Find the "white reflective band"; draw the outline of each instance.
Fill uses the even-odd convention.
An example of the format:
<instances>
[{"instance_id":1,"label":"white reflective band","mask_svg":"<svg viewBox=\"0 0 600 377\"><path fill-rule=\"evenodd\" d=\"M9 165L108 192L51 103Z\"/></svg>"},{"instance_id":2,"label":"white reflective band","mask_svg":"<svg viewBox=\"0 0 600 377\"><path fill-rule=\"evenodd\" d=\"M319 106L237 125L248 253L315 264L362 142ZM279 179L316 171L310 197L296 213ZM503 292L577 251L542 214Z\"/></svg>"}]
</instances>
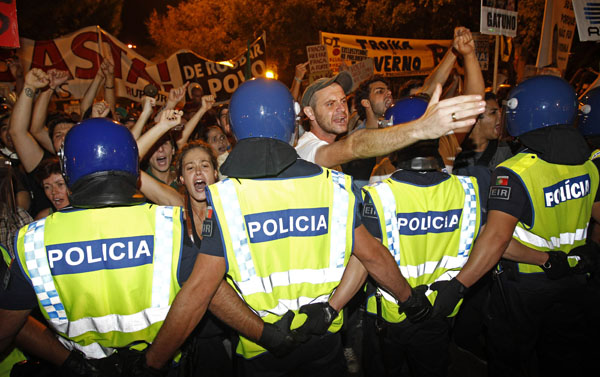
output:
<instances>
[{"instance_id":1,"label":"white reflective band","mask_svg":"<svg viewBox=\"0 0 600 377\"><path fill-rule=\"evenodd\" d=\"M466 262L465 258L461 256L451 256L445 255L441 260L437 261L428 261L424 263L417 265L400 266L400 270L403 276L407 278L416 278L423 275L435 273L436 269L443 269L447 270L458 269L462 268Z\"/></svg>"},{"instance_id":2,"label":"white reflective band","mask_svg":"<svg viewBox=\"0 0 600 377\"><path fill-rule=\"evenodd\" d=\"M588 223L584 228L576 229L574 233L562 233L557 237L552 237L548 240L537 235L518 226L514 229L513 236L518 239L537 247L543 248L547 248L551 250L559 249L563 245L572 245L577 241L585 240L587 237L587 229Z\"/></svg>"},{"instance_id":3,"label":"white reflective band","mask_svg":"<svg viewBox=\"0 0 600 377\"><path fill-rule=\"evenodd\" d=\"M228 226L233 249L235 254L240 273L241 282L247 281L256 275L256 271L250 251L245 224L239 203L238 197L233 182L229 179L219 182L216 186L219 192L219 196L223 199L222 203L225 216L225 220Z\"/></svg>"},{"instance_id":4,"label":"white reflective band","mask_svg":"<svg viewBox=\"0 0 600 377\"><path fill-rule=\"evenodd\" d=\"M61 336L57 336L58 340L70 351L71 350L76 349L84 353L87 358L96 359L104 358L110 356L115 350L114 348L104 347L97 343L94 343L84 346L74 342Z\"/></svg>"},{"instance_id":5,"label":"white reflective band","mask_svg":"<svg viewBox=\"0 0 600 377\"><path fill-rule=\"evenodd\" d=\"M274 287L284 286L307 283L314 284L320 284L340 281L343 274L344 268L334 268L292 270L273 273L266 277L262 278L256 275L245 281L236 283L239 288L245 295L250 295L256 293L271 293Z\"/></svg>"},{"instance_id":6,"label":"white reflective band","mask_svg":"<svg viewBox=\"0 0 600 377\"><path fill-rule=\"evenodd\" d=\"M169 206L158 206L156 209L155 222L155 233L153 273L152 304L152 308L164 307L168 307L170 291L173 249L173 207Z\"/></svg>"},{"instance_id":7,"label":"white reflective band","mask_svg":"<svg viewBox=\"0 0 600 377\"><path fill-rule=\"evenodd\" d=\"M316 298L306 297L299 297L293 300L286 300L282 299L278 300L278 305L274 308L257 312L260 317L263 318L270 314L278 316L282 316L289 310L296 311L302 306L307 304L324 302L328 301L330 295L326 294Z\"/></svg>"},{"instance_id":8,"label":"white reflective band","mask_svg":"<svg viewBox=\"0 0 600 377\"><path fill-rule=\"evenodd\" d=\"M48 315L52 323L59 324L67 323L67 316L55 286L48 263L44 242L45 219L29 224L24 239L24 246L26 266L30 276L33 287L39 301Z\"/></svg>"},{"instance_id":9,"label":"white reflective band","mask_svg":"<svg viewBox=\"0 0 600 377\"><path fill-rule=\"evenodd\" d=\"M385 230L388 244L388 248L392 254L398 266L400 266L399 232L397 216L397 204L393 193L389 185L383 182L378 182L374 187L378 194L382 203L383 209L383 213L385 224Z\"/></svg>"},{"instance_id":10,"label":"white reflective band","mask_svg":"<svg viewBox=\"0 0 600 377\"><path fill-rule=\"evenodd\" d=\"M110 314L102 317L88 317L65 323L54 327L60 332L65 334L69 338L73 338L84 334L88 332L106 333L114 331L124 333L130 333L143 330L155 323L159 322L164 320L169 310L170 306L145 309L139 312L127 315Z\"/></svg>"},{"instance_id":11,"label":"white reflective band","mask_svg":"<svg viewBox=\"0 0 600 377\"><path fill-rule=\"evenodd\" d=\"M331 170L333 182L333 204L331 216L330 235L330 267L343 268L345 255L346 243L346 231L348 216L349 194L345 187L345 178L344 174L337 171Z\"/></svg>"}]
</instances>

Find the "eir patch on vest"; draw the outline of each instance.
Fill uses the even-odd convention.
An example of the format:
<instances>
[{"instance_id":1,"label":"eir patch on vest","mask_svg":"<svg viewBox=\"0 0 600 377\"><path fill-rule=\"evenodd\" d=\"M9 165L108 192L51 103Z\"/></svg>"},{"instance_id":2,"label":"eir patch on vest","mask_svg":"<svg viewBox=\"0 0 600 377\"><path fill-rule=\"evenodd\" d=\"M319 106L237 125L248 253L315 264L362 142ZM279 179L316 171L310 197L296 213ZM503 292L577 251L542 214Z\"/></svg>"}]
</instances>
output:
<instances>
[{"instance_id":1,"label":"eir patch on vest","mask_svg":"<svg viewBox=\"0 0 600 377\"><path fill-rule=\"evenodd\" d=\"M363 207L363 216L365 217L377 219L377 213L374 204L370 203L365 203Z\"/></svg>"},{"instance_id":2,"label":"eir patch on vest","mask_svg":"<svg viewBox=\"0 0 600 377\"><path fill-rule=\"evenodd\" d=\"M489 192L489 199L493 199L508 200L510 199L511 187L503 186L491 186Z\"/></svg>"}]
</instances>

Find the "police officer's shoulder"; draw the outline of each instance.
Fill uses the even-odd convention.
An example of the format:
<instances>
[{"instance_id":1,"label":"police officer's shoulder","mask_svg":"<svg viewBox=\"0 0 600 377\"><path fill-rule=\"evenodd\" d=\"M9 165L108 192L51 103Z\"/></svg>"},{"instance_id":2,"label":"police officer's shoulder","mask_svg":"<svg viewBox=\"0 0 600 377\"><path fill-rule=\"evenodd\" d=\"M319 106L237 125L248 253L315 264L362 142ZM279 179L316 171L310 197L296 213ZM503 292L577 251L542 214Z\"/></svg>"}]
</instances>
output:
<instances>
[{"instance_id":1,"label":"police officer's shoulder","mask_svg":"<svg viewBox=\"0 0 600 377\"><path fill-rule=\"evenodd\" d=\"M392 174L391 178L399 182L410 184L418 186L425 186L423 187L432 186L438 184L450 178L450 175L444 172L431 171L427 172L423 172L407 170L400 169Z\"/></svg>"},{"instance_id":2,"label":"police officer's shoulder","mask_svg":"<svg viewBox=\"0 0 600 377\"><path fill-rule=\"evenodd\" d=\"M294 163L282 171L278 176L278 178L290 178L308 176L319 174L324 170L320 166L308 161L301 159L297 159Z\"/></svg>"}]
</instances>

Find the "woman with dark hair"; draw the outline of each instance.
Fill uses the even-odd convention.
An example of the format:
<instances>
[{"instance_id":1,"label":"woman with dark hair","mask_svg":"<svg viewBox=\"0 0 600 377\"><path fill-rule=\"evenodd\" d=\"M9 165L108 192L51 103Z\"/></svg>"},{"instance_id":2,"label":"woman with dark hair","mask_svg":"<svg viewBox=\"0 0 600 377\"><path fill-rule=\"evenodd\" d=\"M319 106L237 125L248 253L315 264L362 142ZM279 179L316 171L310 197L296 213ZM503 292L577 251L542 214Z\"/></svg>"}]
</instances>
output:
<instances>
[{"instance_id":1,"label":"woman with dark hair","mask_svg":"<svg viewBox=\"0 0 600 377\"><path fill-rule=\"evenodd\" d=\"M61 171L59 159L55 157L42 160L36 170L36 177L38 181L43 186L44 192L50 201L52 206L41 211L37 214L35 219L38 220L51 214L56 211L64 208L70 205L67 186Z\"/></svg>"},{"instance_id":2,"label":"woman with dark hair","mask_svg":"<svg viewBox=\"0 0 600 377\"><path fill-rule=\"evenodd\" d=\"M160 205L183 206L184 212L186 232L189 237L183 242L193 242L199 247L203 237L208 230L203 228L204 220L210 217L211 210L207 205L205 187L218 181L217 160L212 148L200 139L186 143L177 153L175 167L180 187L179 191L153 178L142 170L140 174L140 191L150 200ZM228 376L233 375L232 362L227 351L225 343L227 338L228 328L210 314L204 317L182 348L182 353L187 356L181 360L181 374L187 375L218 376ZM178 124L176 120L169 122L164 121L171 115L165 114L155 127L165 130ZM157 137L163 136L157 133Z\"/></svg>"}]
</instances>

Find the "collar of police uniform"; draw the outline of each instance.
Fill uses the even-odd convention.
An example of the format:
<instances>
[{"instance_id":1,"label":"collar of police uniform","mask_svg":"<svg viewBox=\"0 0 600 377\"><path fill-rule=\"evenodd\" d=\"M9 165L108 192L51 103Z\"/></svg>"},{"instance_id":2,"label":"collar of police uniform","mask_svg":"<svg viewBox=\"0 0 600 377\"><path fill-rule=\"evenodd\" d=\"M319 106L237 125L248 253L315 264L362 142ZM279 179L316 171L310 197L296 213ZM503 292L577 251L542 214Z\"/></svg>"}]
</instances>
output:
<instances>
[{"instance_id":1,"label":"collar of police uniform","mask_svg":"<svg viewBox=\"0 0 600 377\"><path fill-rule=\"evenodd\" d=\"M571 125L555 125L548 127L534 130L519 136L519 141L528 148L535 152L541 159L549 163L565 165L579 165L588 160L591 153L585 139L576 128Z\"/></svg>"},{"instance_id":2,"label":"collar of police uniform","mask_svg":"<svg viewBox=\"0 0 600 377\"><path fill-rule=\"evenodd\" d=\"M299 158L294 148L288 144L278 140L267 138L247 138L239 141L230 153L227 159L220 167L220 172L226 176L238 178L257 178L272 177L276 176L292 164Z\"/></svg>"}]
</instances>

